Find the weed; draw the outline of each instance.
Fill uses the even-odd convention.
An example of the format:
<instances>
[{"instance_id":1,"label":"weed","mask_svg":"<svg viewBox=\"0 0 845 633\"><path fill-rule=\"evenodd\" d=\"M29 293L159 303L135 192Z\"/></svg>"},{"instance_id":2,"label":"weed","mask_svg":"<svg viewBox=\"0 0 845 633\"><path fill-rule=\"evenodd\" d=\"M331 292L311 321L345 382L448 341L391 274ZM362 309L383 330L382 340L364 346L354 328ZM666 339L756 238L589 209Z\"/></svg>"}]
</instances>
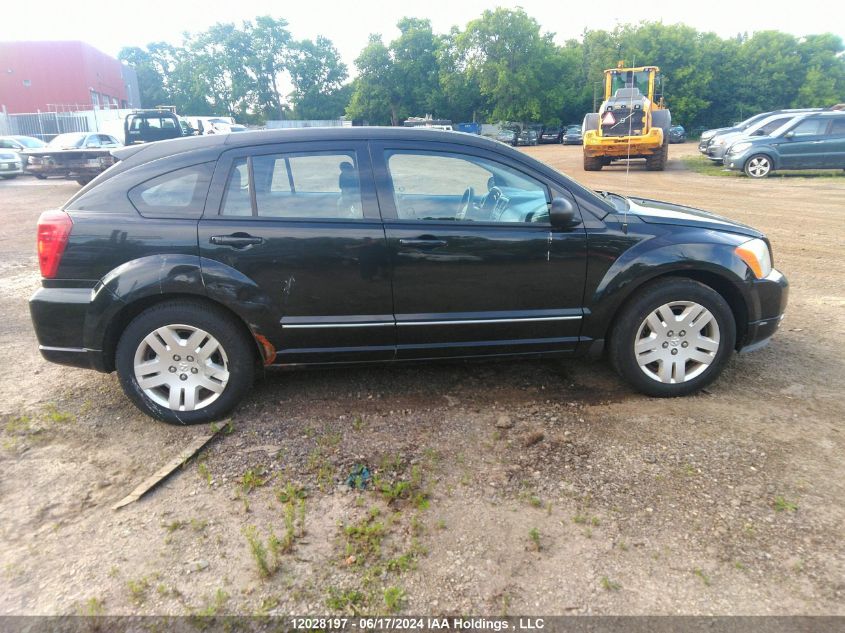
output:
<instances>
[{"instance_id":1,"label":"weed","mask_svg":"<svg viewBox=\"0 0 845 633\"><path fill-rule=\"evenodd\" d=\"M529 538L534 549L539 552L541 549L540 534L538 529L535 527L529 530Z\"/></svg>"},{"instance_id":2,"label":"weed","mask_svg":"<svg viewBox=\"0 0 845 633\"><path fill-rule=\"evenodd\" d=\"M578 514L573 517L573 522L580 525L590 525L594 527L600 526L601 522L599 518L595 516L589 517L584 515Z\"/></svg>"},{"instance_id":3,"label":"weed","mask_svg":"<svg viewBox=\"0 0 845 633\"><path fill-rule=\"evenodd\" d=\"M363 428L364 424L363 420L361 416L356 416L353 420L352 426L354 431L359 431Z\"/></svg>"},{"instance_id":4,"label":"weed","mask_svg":"<svg viewBox=\"0 0 845 633\"><path fill-rule=\"evenodd\" d=\"M270 577L275 570L271 569L267 554L267 549L257 532L256 526L247 526L244 530L244 534L249 544L251 553L257 565L260 577L265 579Z\"/></svg>"},{"instance_id":5,"label":"weed","mask_svg":"<svg viewBox=\"0 0 845 633\"><path fill-rule=\"evenodd\" d=\"M600 581L601 586L604 590L609 591L617 591L621 588L621 584L617 582L610 580L607 576L603 576Z\"/></svg>"},{"instance_id":6,"label":"weed","mask_svg":"<svg viewBox=\"0 0 845 633\"><path fill-rule=\"evenodd\" d=\"M112 578L114 578L118 576L120 571L118 566L114 565L109 569L108 576Z\"/></svg>"},{"instance_id":7,"label":"weed","mask_svg":"<svg viewBox=\"0 0 845 633\"><path fill-rule=\"evenodd\" d=\"M406 599L406 594L402 588L393 586L385 588L383 593L386 610L391 613L397 613Z\"/></svg>"},{"instance_id":8,"label":"weed","mask_svg":"<svg viewBox=\"0 0 845 633\"><path fill-rule=\"evenodd\" d=\"M201 532L205 530L208 525L208 521L203 519L204 520L196 519L191 519L190 524L191 528L196 532Z\"/></svg>"},{"instance_id":9,"label":"weed","mask_svg":"<svg viewBox=\"0 0 845 633\"><path fill-rule=\"evenodd\" d=\"M307 494L304 488L288 481L283 487L277 489L276 496L280 503L287 503L297 499L306 499Z\"/></svg>"},{"instance_id":10,"label":"weed","mask_svg":"<svg viewBox=\"0 0 845 633\"><path fill-rule=\"evenodd\" d=\"M104 602L102 599L95 597L90 597L84 604L80 611L80 615L91 617L100 616L104 615L105 611L104 606Z\"/></svg>"},{"instance_id":11,"label":"weed","mask_svg":"<svg viewBox=\"0 0 845 633\"><path fill-rule=\"evenodd\" d=\"M263 471L259 471L258 469L253 468L246 471L242 476L241 483L243 491L248 493L255 489L264 485L267 481L263 476Z\"/></svg>"},{"instance_id":12,"label":"weed","mask_svg":"<svg viewBox=\"0 0 845 633\"><path fill-rule=\"evenodd\" d=\"M53 404L50 404L45 407L45 416L46 420L54 424L60 424L74 421L74 416L68 413L62 412Z\"/></svg>"},{"instance_id":13,"label":"weed","mask_svg":"<svg viewBox=\"0 0 845 633\"><path fill-rule=\"evenodd\" d=\"M739 561L735 561L734 565L736 569L741 571L745 571L747 568L743 563Z\"/></svg>"},{"instance_id":14,"label":"weed","mask_svg":"<svg viewBox=\"0 0 845 633\"><path fill-rule=\"evenodd\" d=\"M699 568L695 568L693 571L694 575L700 578L704 585L709 587L711 584L711 580L709 576L707 576L703 570Z\"/></svg>"},{"instance_id":15,"label":"weed","mask_svg":"<svg viewBox=\"0 0 845 633\"><path fill-rule=\"evenodd\" d=\"M219 614L223 609L230 598L229 594L222 589L218 588L212 600L208 601L205 608L196 612L194 615L203 618L210 618Z\"/></svg>"},{"instance_id":16,"label":"weed","mask_svg":"<svg viewBox=\"0 0 845 633\"><path fill-rule=\"evenodd\" d=\"M443 530L447 529L447 525L445 520L444 519L439 519L435 524L438 530Z\"/></svg>"},{"instance_id":17,"label":"weed","mask_svg":"<svg viewBox=\"0 0 845 633\"><path fill-rule=\"evenodd\" d=\"M528 500L529 504L533 507L538 508L542 507L543 503L542 501L539 497L535 496L530 496Z\"/></svg>"},{"instance_id":18,"label":"weed","mask_svg":"<svg viewBox=\"0 0 845 633\"><path fill-rule=\"evenodd\" d=\"M175 520L171 522L163 524L162 527L164 527L168 533L172 533L184 527L188 522L181 520Z\"/></svg>"},{"instance_id":19,"label":"weed","mask_svg":"<svg viewBox=\"0 0 845 633\"><path fill-rule=\"evenodd\" d=\"M150 583L146 576L137 580L131 580L127 581L126 585L129 592L131 601L137 605L143 604L146 599L148 589L149 591Z\"/></svg>"},{"instance_id":20,"label":"weed","mask_svg":"<svg viewBox=\"0 0 845 633\"><path fill-rule=\"evenodd\" d=\"M795 512L798 508L797 504L794 503L787 500L782 496L778 496L774 498L773 506L774 510L778 512L788 511L789 512Z\"/></svg>"},{"instance_id":21,"label":"weed","mask_svg":"<svg viewBox=\"0 0 845 633\"><path fill-rule=\"evenodd\" d=\"M350 589L343 591L333 587L328 588L328 595L325 601L326 606L330 609L336 611L350 611L354 613L358 612L365 602L365 597L363 593L357 590Z\"/></svg>"},{"instance_id":22,"label":"weed","mask_svg":"<svg viewBox=\"0 0 845 633\"><path fill-rule=\"evenodd\" d=\"M206 481L207 485L211 485L212 481L212 476L206 461L203 456L197 460L197 469L200 476Z\"/></svg>"},{"instance_id":23,"label":"weed","mask_svg":"<svg viewBox=\"0 0 845 633\"><path fill-rule=\"evenodd\" d=\"M381 545L385 535L385 523L375 520L379 515L378 508L372 508L369 514L358 523L345 526L343 532L346 538L346 555L353 558L359 563L368 559L374 560L379 558L381 553Z\"/></svg>"}]
</instances>

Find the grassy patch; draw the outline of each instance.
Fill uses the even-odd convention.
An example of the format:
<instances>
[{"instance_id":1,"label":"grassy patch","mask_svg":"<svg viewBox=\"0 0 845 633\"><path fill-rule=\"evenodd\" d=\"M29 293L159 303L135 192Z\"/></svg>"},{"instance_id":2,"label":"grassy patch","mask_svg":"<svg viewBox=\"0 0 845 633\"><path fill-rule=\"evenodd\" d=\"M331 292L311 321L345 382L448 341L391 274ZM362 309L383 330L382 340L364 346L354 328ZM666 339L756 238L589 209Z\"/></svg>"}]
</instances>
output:
<instances>
[{"instance_id":1,"label":"grassy patch","mask_svg":"<svg viewBox=\"0 0 845 633\"><path fill-rule=\"evenodd\" d=\"M778 512L796 512L798 508L797 504L789 501L782 496L776 496L773 501L773 509Z\"/></svg>"},{"instance_id":2,"label":"grassy patch","mask_svg":"<svg viewBox=\"0 0 845 633\"><path fill-rule=\"evenodd\" d=\"M621 588L621 584L610 579L606 576L603 576L600 580L600 584L603 589L607 591L617 591Z\"/></svg>"},{"instance_id":3,"label":"grassy patch","mask_svg":"<svg viewBox=\"0 0 845 633\"><path fill-rule=\"evenodd\" d=\"M699 568L695 568L692 573L699 578L703 583L704 585L709 587L711 584L711 579L703 570Z\"/></svg>"},{"instance_id":4,"label":"grassy patch","mask_svg":"<svg viewBox=\"0 0 845 633\"><path fill-rule=\"evenodd\" d=\"M129 580L126 584L130 599L134 604L139 605L143 604L146 599L148 591L150 587L150 582L148 578L144 577L137 580Z\"/></svg>"},{"instance_id":5,"label":"grassy patch","mask_svg":"<svg viewBox=\"0 0 845 633\"><path fill-rule=\"evenodd\" d=\"M529 530L529 538L531 545L534 550L539 552L541 549L541 542L539 530L535 527Z\"/></svg>"},{"instance_id":6,"label":"grassy patch","mask_svg":"<svg viewBox=\"0 0 845 633\"><path fill-rule=\"evenodd\" d=\"M357 614L366 601L366 597L362 592L353 589L341 590L331 586L328 590L328 595L325 601L326 606L333 611L338 611L349 612Z\"/></svg>"},{"instance_id":7,"label":"grassy patch","mask_svg":"<svg viewBox=\"0 0 845 633\"><path fill-rule=\"evenodd\" d=\"M397 613L406 599L406 595L403 589L399 587L391 586L393 587L386 587L383 592L385 608L389 613Z\"/></svg>"},{"instance_id":8,"label":"grassy patch","mask_svg":"<svg viewBox=\"0 0 845 633\"><path fill-rule=\"evenodd\" d=\"M243 491L248 493L255 489L264 485L268 481L264 476L264 469L252 468L243 473L241 480L241 484Z\"/></svg>"},{"instance_id":9,"label":"grassy patch","mask_svg":"<svg viewBox=\"0 0 845 633\"><path fill-rule=\"evenodd\" d=\"M716 163L700 155L690 155L681 157L681 161L686 169L709 176L735 177L745 177L740 170L729 170L721 163ZM830 170L794 170L775 172L767 179L808 178L828 178L841 179L845 178L845 171L832 169Z\"/></svg>"}]
</instances>

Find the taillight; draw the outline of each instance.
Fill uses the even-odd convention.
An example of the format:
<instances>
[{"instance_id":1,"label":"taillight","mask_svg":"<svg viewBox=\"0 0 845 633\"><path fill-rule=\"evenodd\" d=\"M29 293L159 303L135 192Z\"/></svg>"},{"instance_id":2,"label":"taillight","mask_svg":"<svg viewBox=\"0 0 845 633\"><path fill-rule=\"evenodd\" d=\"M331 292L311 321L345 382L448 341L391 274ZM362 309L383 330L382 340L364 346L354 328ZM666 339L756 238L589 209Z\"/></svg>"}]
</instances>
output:
<instances>
[{"instance_id":1,"label":"taillight","mask_svg":"<svg viewBox=\"0 0 845 633\"><path fill-rule=\"evenodd\" d=\"M47 211L42 213L38 220L37 237L37 249L41 274L43 278L54 278L58 270L59 264L67 244L73 224L69 215L62 211Z\"/></svg>"}]
</instances>

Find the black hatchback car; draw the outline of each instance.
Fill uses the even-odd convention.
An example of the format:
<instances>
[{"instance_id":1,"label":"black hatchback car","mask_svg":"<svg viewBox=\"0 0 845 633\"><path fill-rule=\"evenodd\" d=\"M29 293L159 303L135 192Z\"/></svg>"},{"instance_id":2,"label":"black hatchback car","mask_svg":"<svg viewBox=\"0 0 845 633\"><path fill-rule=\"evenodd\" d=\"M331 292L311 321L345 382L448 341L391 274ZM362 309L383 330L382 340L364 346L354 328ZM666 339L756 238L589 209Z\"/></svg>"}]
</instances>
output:
<instances>
[{"instance_id":1,"label":"black hatchback car","mask_svg":"<svg viewBox=\"0 0 845 633\"><path fill-rule=\"evenodd\" d=\"M272 131L184 138L115 150L119 162L71 198L61 210L44 212L38 223L38 252L43 282L29 303L42 354L50 361L117 373L127 395L147 414L167 422L198 423L224 415L244 396L263 367L481 357L560 357L607 352L617 370L640 391L655 396L678 396L695 391L715 379L733 351L763 345L778 327L787 301L787 281L773 267L768 241L756 230L695 209L649 200L591 191L544 164L500 143L460 133L384 128L349 128Z\"/></svg>"}]
</instances>

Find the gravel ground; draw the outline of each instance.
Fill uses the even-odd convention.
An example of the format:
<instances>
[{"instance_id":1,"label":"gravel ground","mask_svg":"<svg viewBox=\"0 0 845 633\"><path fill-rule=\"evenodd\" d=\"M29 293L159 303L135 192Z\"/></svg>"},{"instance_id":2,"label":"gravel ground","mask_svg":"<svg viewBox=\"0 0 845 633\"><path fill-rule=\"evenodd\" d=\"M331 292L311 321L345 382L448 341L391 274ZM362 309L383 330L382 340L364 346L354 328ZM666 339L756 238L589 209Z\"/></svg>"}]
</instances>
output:
<instances>
[{"instance_id":1,"label":"gravel ground","mask_svg":"<svg viewBox=\"0 0 845 633\"><path fill-rule=\"evenodd\" d=\"M646 172L641 164L583 173L579 147L541 146L525 150L592 186L707 208L765 230L773 242L776 264L792 282L788 316L772 345L754 354L734 357L722 378L699 396L659 401L631 392L604 363L587 361L463 363L273 373L259 384L228 426L200 456L144 499L118 512L110 507L207 428L175 428L143 418L123 397L115 376L49 365L38 354L25 303L37 284L33 225L40 211L60 204L78 188L71 183L25 179L0 183L0 213L7 219L0 243L0 342L7 351L0 359L0 574L0 614L374 613L485 614L845 614L845 440L845 368L841 353L845 340L845 182L837 178L720 178L686 171L678 156L696 152L693 143L673 147L667 172ZM373 477L364 491L350 490L345 478L363 464Z\"/></svg>"}]
</instances>

